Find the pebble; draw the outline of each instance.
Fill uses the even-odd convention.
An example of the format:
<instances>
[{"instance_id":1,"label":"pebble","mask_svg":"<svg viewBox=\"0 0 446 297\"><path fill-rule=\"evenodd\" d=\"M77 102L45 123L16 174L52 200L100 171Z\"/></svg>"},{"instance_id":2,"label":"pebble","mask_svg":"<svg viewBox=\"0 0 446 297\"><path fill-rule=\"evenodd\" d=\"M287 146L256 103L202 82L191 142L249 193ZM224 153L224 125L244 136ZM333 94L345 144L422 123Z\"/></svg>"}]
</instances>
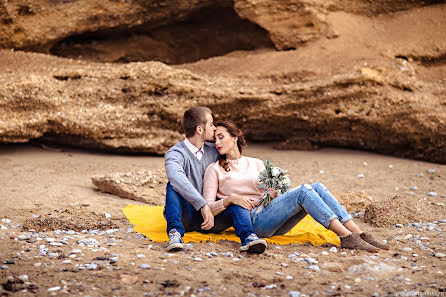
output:
<instances>
[{"instance_id":1,"label":"pebble","mask_svg":"<svg viewBox=\"0 0 446 297\"><path fill-rule=\"evenodd\" d=\"M446 194L443 194L439 196L442 198L446 198Z\"/></svg>"},{"instance_id":2,"label":"pebble","mask_svg":"<svg viewBox=\"0 0 446 297\"><path fill-rule=\"evenodd\" d=\"M365 175L361 173L362 174L358 174L357 177L360 178L364 178L365 176Z\"/></svg>"},{"instance_id":3,"label":"pebble","mask_svg":"<svg viewBox=\"0 0 446 297\"><path fill-rule=\"evenodd\" d=\"M404 247L404 248L399 249L404 252L408 252L412 251L412 248L408 247Z\"/></svg>"},{"instance_id":4,"label":"pebble","mask_svg":"<svg viewBox=\"0 0 446 297\"><path fill-rule=\"evenodd\" d=\"M81 249L73 249L71 252L71 254L81 253L82 252Z\"/></svg>"},{"instance_id":5,"label":"pebble","mask_svg":"<svg viewBox=\"0 0 446 297\"><path fill-rule=\"evenodd\" d=\"M55 286L57 287L48 288L47 290L48 292L52 292L61 290L61 287L59 286Z\"/></svg>"},{"instance_id":6,"label":"pebble","mask_svg":"<svg viewBox=\"0 0 446 297\"><path fill-rule=\"evenodd\" d=\"M59 256L59 254L57 253L50 253L52 252L48 253L48 257L51 258L55 258Z\"/></svg>"},{"instance_id":7,"label":"pebble","mask_svg":"<svg viewBox=\"0 0 446 297\"><path fill-rule=\"evenodd\" d=\"M435 225L429 225L427 229L429 231L431 231L435 229Z\"/></svg>"},{"instance_id":8,"label":"pebble","mask_svg":"<svg viewBox=\"0 0 446 297\"><path fill-rule=\"evenodd\" d=\"M308 264L312 265L310 264L317 263L316 259L310 257L306 257L308 258L305 258L305 260Z\"/></svg>"},{"instance_id":9,"label":"pebble","mask_svg":"<svg viewBox=\"0 0 446 297\"><path fill-rule=\"evenodd\" d=\"M288 274L285 278L285 279L290 280L294 279L293 278L293 276L289 275Z\"/></svg>"},{"instance_id":10,"label":"pebble","mask_svg":"<svg viewBox=\"0 0 446 297\"><path fill-rule=\"evenodd\" d=\"M435 173L436 171L437 170L433 168L426 171L429 173Z\"/></svg>"},{"instance_id":11,"label":"pebble","mask_svg":"<svg viewBox=\"0 0 446 297\"><path fill-rule=\"evenodd\" d=\"M339 254L343 255L347 255L347 252L342 252Z\"/></svg>"},{"instance_id":12,"label":"pebble","mask_svg":"<svg viewBox=\"0 0 446 297\"><path fill-rule=\"evenodd\" d=\"M405 256L401 256L401 259L405 261L407 261L407 257Z\"/></svg>"},{"instance_id":13,"label":"pebble","mask_svg":"<svg viewBox=\"0 0 446 297\"><path fill-rule=\"evenodd\" d=\"M267 285L263 288L268 289L273 289L277 288L277 285L273 284L269 285Z\"/></svg>"},{"instance_id":14,"label":"pebble","mask_svg":"<svg viewBox=\"0 0 446 297\"><path fill-rule=\"evenodd\" d=\"M233 257L233 253L231 252L224 252L220 254L227 257Z\"/></svg>"},{"instance_id":15,"label":"pebble","mask_svg":"<svg viewBox=\"0 0 446 297\"><path fill-rule=\"evenodd\" d=\"M71 260L67 259L69 260L66 260L62 261L62 264L67 264L71 263Z\"/></svg>"},{"instance_id":16,"label":"pebble","mask_svg":"<svg viewBox=\"0 0 446 297\"><path fill-rule=\"evenodd\" d=\"M444 253L439 252L435 254L435 257L441 258L446 257L446 254Z\"/></svg>"},{"instance_id":17,"label":"pebble","mask_svg":"<svg viewBox=\"0 0 446 297\"><path fill-rule=\"evenodd\" d=\"M149 269L151 266L148 264L142 264L138 267L141 269Z\"/></svg>"},{"instance_id":18,"label":"pebble","mask_svg":"<svg viewBox=\"0 0 446 297\"><path fill-rule=\"evenodd\" d=\"M144 258L147 257L143 254L139 254L138 253L137 258Z\"/></svg>"},{"instance_id":19,"label":"pebble","mask_svg":"<svg viewBox=\"0 0 446 297\"><path fill-rule=\"evenodd\" d=\"M51 242L50 245L53 246L63 246L63 244L59 242Z\"/></svg>"},{"instance_id":20,"label":"pebble","mask_svg":"<svg viewBox=\"0 0 446 297\"><path fill-rule=\"evenodd\" d=\"M28 281L29 279L28 275L24 274L25 275L20 275L18 278L23 281Z\"/></svg>"},{"instance_id":21,"label":"pebble","mask_svg":"<svg viewBox=\"0 0 446 297\"><path fill-rule=\"evenodd\" d=\"M300 295L300 292L296 291L289 291L288 294L289 297L300 297L301 293Z\"/></svg>"},{"instance_id":22,"label":"pebble","mask_svg":"<svg viewBox=\"0 0 446 297\"><path fill-rule=\"evenodd\" d=\"M96 270L98 266L97 264L93 263L89 264L86 266L86 269L91 270Z\"/></svg>"},{"instance_id":23,"label":"pebble","mask_svg":"<svg viewBox=\"0 0 446 297\"><path fill-rule=\"evenodd\" d=\"M111 214L107 213L108 212L103 212L104 216L107 218L111 218Z\"/></svg>"},{"instance_id":24,"label":"pebble","mask_svg":"<svg viewBox=\"0 0 446 297\"><path fill-rule=\"evenodd\" d=\"M441 220L436 221L439 223L446 223L446 219L443 219Z\"/></svg>"},{"instance_id":25,"label":"pebble","mask_svg":"<svg viewBox=\"0 0 446 297\"><path fill-rule=\"evenodd\" d=\"M5 218L0 221L3 223L7 223L8 224L12 222L10 221L12 220L8 219Z\"/></svg>"},{"instance_id":26,"label":"pebble","mask_svg":"<svg viewBox=\"0 0 446 297\"><path fill-rule=\"evenodd\" d=\"M322 250L321 255L328 255L328 252L327 251L323 251Z\"/></svg>"},{"instance_id":27,"label":"pebble","mask_svg":"<svg viewBox=\"0 0 446 297\"><path fill-rule=\"evenodd\" d=\"M430 196L434 197L438 195L436 192L427 192L429 193L425 193L429 196Z\"/></svg>"},{"instance_id":28,"label":"pebble","mask_svg":"<svg viewBox=\"0 0 446 297\"><path fill-rule=\"evenodd\" d=\"M3 269L8 269L8 265L2 265L0 268Z\"/></svg>"},{"instance_id":29,"label":"pebble","mask_svg":"<svg viewBox=\"0 0 446 297\"><path fill-rule=\"evenodd\" d=\"M35 267L39 267L43 264L41 263L34 263L34 264Z\"/></svg>"},{"instance_id":30,"label":"pebble","mask_svg":"<svg viewBox=\"0 0 446 297\"><path fill-rule=\"evenodd\" d=\"M395 227L401 228L404 226L401 224L396 224Z\"/></svg>"},{"instance_id":31,"label":"pebble","mask_svg":"<svg viewBox=\"0 0 446 297\"><path fill-rule=\"evenodd\" d=\"M413 186L409 189L414 190L418 190L418 187L417 186Z\"/></svg>"},{"instance_id":32,"label":"pebble","mask_svg":"<svg viewBox=\"0 0 446 297\"><path fill-rule=\"evenodd\" d=\"M40 257L41 256L44 256L48 253L44 250L42 248L39 252Z\"/></svg>"},{"instance_id":33,"label":"pebble","mask_svg":"<svg viewBox=\"0 0 446 297\"><path fill-rule=\"evenodd\" d=\"M337 248L336 247L332 247L332 249L331 247L329 251L333 253L336 253L337 252Z\"/></svg>"},{"instance_id":34,"label":"pebble","mask_svg":"<svg viewBox=\"0 0 446 297\"><path fill-rule=\"evenodd\" d=\"M277 275L283 275L283 272L276 272Z\"/></svg>"},{"instance_id":35,"label":"pebble","mask_svg":"<svg viewBox=\"0 0 446 297\"><path fill-rule=\"evenodd\" d=\"M392 169L395 167L393 165L389 165L389 168Z\"/></svg>"},{"instance_id":36,"label":"pebble","mask_svg":"<svg viewBox=\"0 0 446 297\"><path fill-rule=\"evenodd\" d=\"M194 260L195 261L199 262L203 261L203 259L199 257L195 257Z\"/></svg>"},{"instance_id":37,"label":"pebble","mask_svg":"<svg viewBox=\"0 0 446 297\"><path fill-rule=\"evenodd\" d=\"M241 260L238 258L232 258L232 262L233 260L235 262Z\"/></svg>"},{"instance_id":38,"label":"pebble","mask_svg":"<svg viewBox=\"0 0 446 297\"><path fill-rule=\"evenodd\" d=\"M8 228L0 224L0 228L3 230L6 230Z\"/></svg>"},{"instance_id":39,"label":"pebble","mask_svg":"<svg viewBox=\"0 0 446 297\"><path fill-rule=\"evenodd\" d=\"M218 253L212 251L213 252L208 253L212 256L218 256Z\"/></svg>"},{"instance_id":40,"label":"pebble","mask_svg":"<svg viewBox=\"0 0 446 297\"><path fill-rule=\"evenodd\" d=\"M309 268L308 269L315 271L320 271L319 267L316 265L311 265L307 267Z\"/></svg>"},{"instance_id":41,"label":"pebble","mask_svg":"<svg viewBox=\"0 0 446 297\"><path fill-rule=\"evenodd\" d=\"M418 172L417 177L423 177L425 175L423 173L419 173Z\"/></svg>"}]
</instances>

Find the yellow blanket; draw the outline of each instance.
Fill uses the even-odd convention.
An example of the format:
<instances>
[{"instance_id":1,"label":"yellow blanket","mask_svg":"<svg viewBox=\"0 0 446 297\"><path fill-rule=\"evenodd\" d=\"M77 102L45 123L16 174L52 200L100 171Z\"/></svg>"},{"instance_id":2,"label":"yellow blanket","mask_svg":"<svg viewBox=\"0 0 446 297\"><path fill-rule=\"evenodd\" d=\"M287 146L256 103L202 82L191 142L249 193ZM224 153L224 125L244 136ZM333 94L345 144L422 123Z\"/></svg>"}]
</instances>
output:
<instances>
[{"instance_id":1,"label":"yellow blanket","mask_svg":"<svg viewBox=\"0 0 446 297\"><path fill-rule=\"evenodd\" d=\"M163 213L163 206L127 205L122 211L131 223L135 225L134 230L142 234L156 242L167 242L168 238L166 231L166 222ZM292 230L285 235L275 236L265 239L268 243L281 245L295 243L299 244L308 243L319 246L325 243L331 243L336 245L340 244L339 238L331 231L326 229L314 220L311 216L307 215L304 219L297 224ZM187 232L183 238L184 242L205 242L210 241L215 242L218 240L228 240L240 242L239 238L237 237L233 228L230 228L219 234L204 234L197 232Z\"/></svg>"}]
</instances>

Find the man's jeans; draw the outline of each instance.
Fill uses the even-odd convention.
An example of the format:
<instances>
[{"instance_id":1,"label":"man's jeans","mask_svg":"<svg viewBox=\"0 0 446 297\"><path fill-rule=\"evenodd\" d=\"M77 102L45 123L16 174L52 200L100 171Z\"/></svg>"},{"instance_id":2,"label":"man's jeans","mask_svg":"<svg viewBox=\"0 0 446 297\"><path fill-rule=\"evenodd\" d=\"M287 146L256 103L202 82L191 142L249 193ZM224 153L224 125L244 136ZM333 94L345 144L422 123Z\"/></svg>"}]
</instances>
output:
<instances>
[{"instance_id":1,"label":"man's jeans","mask_svg":"<svg viewBox=\"0 0 446 297\"><path fill-rule=\"evenodd\" d=\"M328 228L332 220L338 218L342 224L353 218L339 203L322 183L316 183L311 185L304 184L297 188L281 195L273 200L259 212L257 207L251 211L252 222L257 235L261 237L270 237L274 235L282 235L288 232L301 220L308 214L309 214L318 222L326 228Z\"/></svg>"},{"instance_id":2,"label":"man's jeans","mask_svg":"<svg viewBox=\"0 0 446 297\"><path fill-rule=\"evenodd\" d=\"M233 204L229 205L225 210L214 217L214 227L209 230L202 230L201 225L203 222L203 218L200 211L196 211L192 205L184 199L171 187L170 183L168 183L166 189L166 194L165 215L167 223L167 233L172 229L176 229L183 237L185 232L196 231L203 233L219 233L230 227L234 226L237 235L241 240L242 243L250 234L255 233L252 224L249 210Z\"/></svg>"}]
</instances>

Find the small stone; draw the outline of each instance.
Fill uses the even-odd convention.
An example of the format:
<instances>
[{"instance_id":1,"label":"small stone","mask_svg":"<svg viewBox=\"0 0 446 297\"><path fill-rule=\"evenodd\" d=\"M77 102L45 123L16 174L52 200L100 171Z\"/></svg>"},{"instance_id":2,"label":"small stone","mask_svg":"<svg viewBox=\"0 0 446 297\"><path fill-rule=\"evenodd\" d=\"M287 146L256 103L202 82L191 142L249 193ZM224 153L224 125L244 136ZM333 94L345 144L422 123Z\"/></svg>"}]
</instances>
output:
<instances>
[{"instance_id":1,"label":"small stone","mask_svg":"<svg viewBox=\"0 0 446 297\"><path fill-rule=\"evenodd\" d=\"M328 252L327 251L323 251L322 250L321 255L328 255Z\"/></svg>"},{"instance_id":2,"label":"small stone","mask_svg":"<svg viewBox=\"0 0 446 297\"><path fill-rule=\"evenodd\" d=\"M407 261L407 257L405 256L401 256L401 259L405 261Z\"/></svg>"},{"instance_id":3,"label":"small stone","mask_svg":"<svg viewBox=\"0 0 446 297\"><path fill-rule=\"evenodd\" d=\"M238 258L232 258L232 262L233 260L235 262L241 260Z\"/></svg>"},{"instance_id":4,"label":"small stone","mask_svg":"<svg viewBox=\"0 0 446 297\"><path fill-rule=\"evenodd\" d=\"M199 262L203 261L203 259L199 257L195 257L194 260L195 261Z\"/></svg>"},{"instance_id":5,"label":"small stone","mask_svg":"<svg viewBox=\"0 0 446 297\"><path fill-rule=\"evenodd\" d=\"M392 169L395 167L393 165L389 165L389 168Z\"/></svg>"},{"instance_id":6,"label":"small stone","mask_svg":"<svg viewBox=\"0 0 446 297\"><path fill-rule=\"evenodd\" d=\"M75 254L80 253L83 251L80 249L73 249L71 252L71 254Z\"/></svg>"},{"instance_id":7,"label":"small stone","mask_svg":"<svg viewBox=\"0 0 446 297\"><path fill-rule=\"evenodd\" d=\"M431 192L426 193L426 195L433 197L437 196L438 194L435 192L431 191Z\"/></svg>"},{"instance_id":8,"label":"small stone","mask_svg":"<svg viewBox=\"0 0 446 297\"><path fill-rule=\"evenodd\" d=\"M67 264L71 263L71 260L67 259L69 260L66 260L62 261L62 264Z\"/></svg>"},{"instance_id":9,"label":"small stone","mask_svg":"<svg viewBox=\"0 0 446 297\"><path fill-rule=\"evenodd\" d=\"M419 173L418 172L417 177L423 177L425 175L423 173Z\"/></svg>"},{"instance_id":10,"label":"small stone","mask_svg":"<svg viewBox=\"0 0 446 297\"><path fill-rule=\"evenodd\" d=\"M108 212L103 212L104 216L107 218L111 218L111 214L107 213Z\"/></svg>"},{"instance_id":11,"label":"small stone","mask_svg":"<svg viewBox=\"0 0 446 297\"><path fill-rule=\"evenodd\" d=\"M357 279L356 277L354 281L357 283L360 283L361 282L361 278L358 277Z\"/></svg>"},{"instance_id":12,"label":"small stone","mask_svg":"<svg viewBox=\"0 0 446 297\"><path fill-rule=\"evenodd\" d=\"M210 255L214 257L214 256L218 256L218 253L212 251L212 252L209 253Z\"/></svg>"},{"instance_id":13,"label":"small stone","mask_svg":"<svg viewBox=\"0 0 446 297\"><path fill-rule=\"evenodd\" d=\"M347 252L342 252L339 254L343 255L347 255Z\"/></svg>"},{"instance_id":14,"label":"small stone","mask_svg":"<svg viewBox=\"0 0 446 297\"><path fill-rule=\"evenodd\" d=\"M2 265L0 268L3 269L8 269L8 265Z\"/></svg>"},{"instance_id":15,"label":"small stone","mask_svg":"<svg viewBox=\"0 0 446 297\"><path fill-rule=\"evenodd\" d=\"M441 258L446 257L446 254L444 253L439 252L435 254L435 257Z\"/></svg>"},{"instance_id":16,"label":"small stone","mask_svg":"<svg viewBox=\"0 0 446 297\"><path fill-rule=\"evenodd\" d=\"M344 289L350 290L348 289L352 288L348 285L344 285Z\"/></svg>"},{"instance_id":17,"label":"small stone","mask_svg":"<svg viewBox=\"0 0 446 297\"><path fill-rule=\"evenodd\" d=\"M288 275L284 278L287 280L292 280L293 278L293 276L289 275Z\"/></svg>"},{"instance_id":18,"label":"small stone","mask_svg":"<svg viewBox=\"0 0 446 297\"><path fill-rule=\"evenodd\" d=\"M283 272L276 272L277 275L283 275Z\"/></svg>"},{"instance_id":19,"label":"small stone","mask_svg":"<svg viewBox=\"0 0 446 297\"><path fill-rule=\"evenodd\" d=\"M118 179L116 180L115 181L116 184L120 184L122 182Z\"/></svg>"},{"instance_id":20,"label":"small stone","mask_svg":"<svg viewBox=\"0 0 446 297\"><path fill-rule=\"evenodd\" d=\"M446 194L443 194L439 196L442 198L446 198Z\"/></svg>"},{"instance_id":21,"label":"small stone","mask_svg":"<svg viewBox=\"0 0 446 297\"><path fill-rule=\"evenodd\" d=\"M301 293L300 295L300 292L296 291L289 291L288 294L289 297L300 297Z\"/></svg>"},{"instance_id":22,"label":"small stone","mask_svg":"<svg viewBox=\"0 0 446 297\"><path fill-rule=\"evenodd\" d=\"M399 249L404 252L408 252L412 251L412 248L410 247L406 247Z\"/></svg>"},{"instance_id":23,"label":"small stone","mask_svg":"<svg viewBox=\"0 0 446 297\"><path fill-rule=\"evenodd\" d=\"M138 267L141 269L149 269L151 266L148 264L142 264Z\"/></svg>"},{"instance_id":24,"label":"small stone","mask_svg":"<svg viewBox=\"0 0 446 297\"><path fill-rule=\"evenodd\" d=\"M0 224L0 229L3 230L7 230L7 227L4 226Z\"/></svg>"},{"instance_id":25,"label":"small stone","mask_svg":"<svg viewBox=\"0 0 446 297\"><path fill-rule=\"evenodd\" d=\"M13 260L7 260L6 259L5 264L10 264L11 265L15 264L15 261Z\"/></svg>"},{"instance_id":26,"label":"small stone","mask_svg":"<svg viewBox=\"0 0 446 297\"><path fill-rule=\"evenodd\" d=\"M281 266L286 267L289 265L286 263L281 263Z\"/></svg>"},{"instance_id":27,"label":"small stone","mask_svg":"<svg viewBox=\"0 0 446 297\"><path fill-rule=\"evenodd\" d=\"M18 278L23 281L28 281L29 279L28 275L24 274L25 275L20 275Z\"/></svg>"},{"instance_id":28,"label":"small stone","mask_svg":"<svg viewBox=\"0 0 446 297\"><path fill-rule=\"evenodd\" d=\"M86 269L91 270L96 270L98 266L97 264L93 263L89 264L86 266Z\"/></svg>"},{"instance_id":29,"label":"small stone","mask_svg":"<svg viewBox=\"0 0 446 297\"><path fill-rule=\"evenodd\" d=\"M404 227L403 226L402 224L396 224L393 226L400 228Z\"/></svg>"},{"instance_id":30,"label":"small stone","mask_svg":"<svg viewBox=\"0 0 446 297\"><path fill-rule=\"evenodd\" d=\"M7 223L8 224L12 222L10 221L12 220L8 219L5 218L0 221L3 223Z\"/></svg>"},{"instance_id":31,"label":"small stone","mask_svg":"<svg viewBox=\"0 0 446 297\"><path fill-rule=\"evenodd\" d=\"M413 186L409 189L414 190L418 190L418 187L417 186Z\"/></svg>"},{"instance_id":32,"label":"small stone","mask_svg":"<svg viewBox=\"0 0 446 297\"><path fill-rule=\"evenodd\" d=\"M224 252L226 253L221 253L221 255L229 257L233 257L233 253L231 252Z\"/></svg>"},{"instance_id":33,"label":"small stone","mask_svg":"<svg viewBox=\"0 0 446 297\"><path fill-rule=\"evenodd\" d=\"M305 260L308 264L312 265L310 264L317 263L316 259L310 257L306 257L308 258L305 258Z\"/></svg>"},{"instance_id":34,"label":"small stone","mask_svg":"<svg viewBox=\"0 0 446 297\"><path fill-rule=\"evenodd\" d=\"M362 174L358 174L357 177L360 178L364 178L365 176L365 175L361 173Z\"/></svg>"},{"instance_id":35,"label":"small stone","mask_svg":"<svg viewBox=\"0 0 446 297\"><path fill-rule=\"evenodd\" d=\"M41 249L39 252L39 255L42 256L46 256L47 252L45 250Z\"/></svg>"},{"instance_id":36,"label":"small stone","mask_svg":"<svg viewBox=\"0 0 446 297\"><path fill-rule=\"evenodd\" d=\"M61 287L59 286L55 286L57 287L48 288L47 290L48 292L52 292L61 290Z\"/></svg>"},{"instance_id":37,"label":"small stone","mask_svg":"<svg viewBox=\"0 0 446 297\"><path fill-rule=\"evenodd\" d=\"M34 267L40 267L42 264L43 263L34 263Z\"/></svg>"},{"instance_id":38,"label":"small stone","mask_svg":"<svg viewBox=\"0 0 446 297\"><path fill-rule=\"evenodd\" d=\"M137 258L144 258L147 257L143 254L139 254L138 253Z\"/></svg>"},{"instance_id":39,"label":"small stone","mask_svg":"<svg viewBox=\"0 0 446 297\"><path fill-rule=\"evenodd\" d=\"M331 247L329 251L332 253L336 253L337 252L337 248L335 247Z\"/></svg>"},{"instance_id":40,"label":"small stone","mask_svg":"<svg viewBox=\"0 0 446 297\"><path fill-rule=\"evenodd\" d=\"M50 245L53 246L63 246L63 244L59 242L50 242Z\"/></svg>"},{"instance_id":41,"label":"small stone","mask_svg":"<svg viewBox=\"0 0 446 297\"><path fill-rule=\"evenodd\" d=\"M57 253L50 253L52 252L48 253L48 257L51 258L56 258L60 255Z\"/></svg>"},{"instance_id":42,"label":"small stone","mask_svg":"<svg viewBox=\"0 0 446 297\"><path fill-rule=\"evenodd\" d=\"M316 265L310 265L309 267L308 265L308 269L315 271L318 271L316 272L320 271L320 268Z\"/></svg>"},{"instance_id":43,"label":"small stone","mask_svg":"<svg viewBox=\"0 0 446 297\"><path fill-rule=\"evenodd\" d=\"M429 231L431 231L435 229L435 225L429 225L427 229Z\"/></svg>"},{"instance_id":44,"label":"small stone","mask_svg":"<svg viewBox=\"0 0 446 297\"><path fill-rule=\"evenodd\" d=\"M273 284L269 285L267 285L263 288L267 289L271 290L269 289L273 289L277 288L277 285Z\"/></svg>"},{"instance_id":45,"label":"small stone","mask_svg":"<svg viewBox=\"0 0 446 297\"><path fill-rule=\"evenodd\" d=\"M366 162L361 163L364 165L362 166L368 166L368 163Z\"/></svg>"},{"instance_id":46,"label":"small stone","mask_svg":"<svg viewBox=\"0 0 446 297\"><path fill-rule=\"evenodd\" d=\"M429 173L431 173L431 174L436 172L436 169L432 168L426 171Z\"/></svg>"}]
</instances>

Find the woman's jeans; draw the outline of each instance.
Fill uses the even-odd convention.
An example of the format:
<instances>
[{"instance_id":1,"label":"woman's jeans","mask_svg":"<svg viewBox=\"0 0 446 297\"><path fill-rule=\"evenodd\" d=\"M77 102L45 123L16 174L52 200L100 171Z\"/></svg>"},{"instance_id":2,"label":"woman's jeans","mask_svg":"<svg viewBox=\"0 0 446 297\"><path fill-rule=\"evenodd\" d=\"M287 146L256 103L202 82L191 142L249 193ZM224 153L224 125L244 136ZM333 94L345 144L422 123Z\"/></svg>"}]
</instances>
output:
<instances>
[{"instance_id":1,"label":"woman's jeans","mask_svg":"<svg viewBox=\"0 0 446 297\"><path fill-rule=\"evenodd\" d=\"M257 207L250 211L254 230L259 237L270 237L274 235L282 235L288 232L301 220L308 214L327 229L333 219L338 218L342 224L353 218L340 204L322 183L316 183L311 185L304 184L297 188L281 195L273 200L259 212Z\"/></svg>"},{"instance_id":2,"label":"woman's jeans","mask_svg":"<svg viewBox=\"0 0 446 297\"><path fill-rule=\"evenodd\" d=\"M168 183L166 189L165 217L167 222L167 232L175 228L183 237L185 232L196 231L203 233L219 233L230 227L234 226L237 235L241 240L242 244L250 234L255 233L252 224L249 210L233 204L229 205L225 210L214 217L214 226L209 230L200 229L203 222L203 218L200 211L196 211L194 207L189 202L184 199L171 187L170 183Z\"/></svg>"}]
</instances>

